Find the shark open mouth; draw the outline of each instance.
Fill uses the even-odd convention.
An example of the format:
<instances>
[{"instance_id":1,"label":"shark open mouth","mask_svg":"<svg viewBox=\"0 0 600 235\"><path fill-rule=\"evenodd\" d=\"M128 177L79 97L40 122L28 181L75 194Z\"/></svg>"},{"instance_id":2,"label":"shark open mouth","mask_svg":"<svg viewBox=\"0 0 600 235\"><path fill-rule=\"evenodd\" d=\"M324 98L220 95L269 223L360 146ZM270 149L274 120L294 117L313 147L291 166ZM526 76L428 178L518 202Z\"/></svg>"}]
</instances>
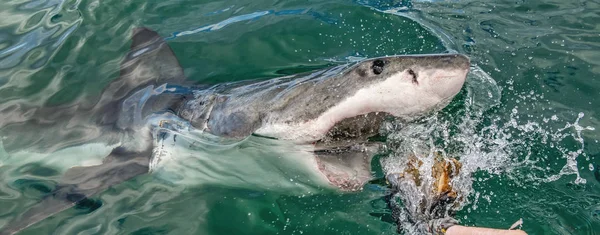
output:
<instances>
[{"instance_id":1,"label":"shark open mouth","mask_svg":"<svg viewBox=\"0 0 600 235\"><path fill-rule=\"evenodd\" d=\"M377 152L377 146L373 145L364 145L354 145L346 147L339 147L332 149L315 151L317 167L319 170L326 178L330 184L344 191L358 191L362 189L364 183L371 179L371 163L372 155Z\"/></svg>"},{"instance_id":2,"label":"shark open mouth","mask_svg":"<svg viewBox=\"0 0 600 235\"><path fill-rule=\"evenodd\" d=\"M373 112L366 114L344 119L336 124L325 134L323 138L316 142L314 152L318 170L326 177L330 184L344 191L357 191L361 190L364 183L371 179L372 175L371 168L371 162L372 156L378 152L382 143L370 140L370 138L379 135L381 126L386 119L393 118L393 116L384 112Z\"/></svg>"}]
</instances>

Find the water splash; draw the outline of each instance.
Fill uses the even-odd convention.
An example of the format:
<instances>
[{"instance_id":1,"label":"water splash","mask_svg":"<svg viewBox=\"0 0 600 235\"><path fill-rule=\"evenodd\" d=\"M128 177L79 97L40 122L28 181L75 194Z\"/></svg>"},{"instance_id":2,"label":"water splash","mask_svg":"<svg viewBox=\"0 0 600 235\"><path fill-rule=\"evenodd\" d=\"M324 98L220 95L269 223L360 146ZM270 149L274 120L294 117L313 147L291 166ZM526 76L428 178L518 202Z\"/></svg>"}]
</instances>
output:
<instances>
[{"instance_id":1,"label":"water splash","mask_svg":"<svg viewBox=\"0 0 600 235\"><path fill-rule=\"evenodd\" d=\"M453 188L461 196L459 210L471 204L475 209L480 198L490 201L489 197L482 196L473 189L473 182L496 177L506 176L517 185L540 184L551 182L566 176L575 175L574 184L585 184L586 180L580 176L577 163L579 157L589 158L584 151L585 140L581 132L596 130L589 126L585 127L579 124L585 113L579 113L574 121L562 120L555 115L544 117L537 121L530 115L525 115L522 120L519 106L508 108L500 104L501 91L488 74L475 66L466 85L466 91L458 95L456 100L444 111L411 124L402 126L396 123L387 123L384 129L388 134L387 146L391 153L389 157L382 160L382 166L386 174L402 172L407 171L408 155L415 155L422 164L418 169L425 186L432 181L432 169L436 152L441 154L446 158L457 158L463 164L458 176L453 178L451 182ZM414 185L404 185L404 189L403 202L417 202L428 196L420 188ZM544 96L528 93L516 95L524 108L528 102L539 101ZM409 233L418 233L418 229L406 221L404 225ZM473 178L475 172L483 172L488 176ZM561 128L555 127L562 122L566 124ZM564 161L564 165L550 164ZM409 208L416 205L404 205Z\"/></svg>"},{"instance_id":2,"label":"water splash","mask_svg":"<svg viewBox=\"0 0 600 235\"><path fill-rule=\"evenodd\" d=\"M577 178L575 179L574 183L579 184L585 184L587 180L580 176L578 169L577 159L580 155L585 157L588 162L590 157L586 155L584 151L585 144L584 139L582 136L582 131L587 130L593 131L596 128L588 126L584 127L578 124L583 117L585 113L581 112L573 123L566 123L565 127L560 129L551 136L556 140L560 140L571 137L578 143L580 148L575 150L571 150L567 147L563 146L555 146L566 158L567 162L563 167L558 174L550 176L544 181L549 182L556 181L563 176L575 174ZM576 132L575 133L567 131L572 129ZM556 119L554 115L552 119Z\"/></svg>"}]
</instances>

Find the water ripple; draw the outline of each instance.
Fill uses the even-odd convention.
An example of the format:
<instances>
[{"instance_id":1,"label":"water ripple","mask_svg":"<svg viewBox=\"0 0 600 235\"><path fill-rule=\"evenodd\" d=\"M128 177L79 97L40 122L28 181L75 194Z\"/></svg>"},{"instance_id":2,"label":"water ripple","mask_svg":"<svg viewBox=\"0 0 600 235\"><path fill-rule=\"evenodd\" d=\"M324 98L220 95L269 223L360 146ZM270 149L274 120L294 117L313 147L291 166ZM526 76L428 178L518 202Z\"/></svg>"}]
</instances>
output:
<instances>
[{"instance_id":1,"label":"water ripple","mask_svg":"<svg viewBox=\"0 0 600 235\"><path fill-rule=\"evenodd\" d=\"M466 224L505 227L504 221L525 213L526 228L539 233L572 232L575 224L590 232L600 222L597 181L587 167L598 162L599 113L597 107L600 65L597 25L599 7L597 1L484 1L480 0L424 1L365 0L330 2L306 1L217 1L171 0L167 1L77 0L0 1L0 110L21 105L41 106L68 102L90 106L103 87L118 76L121 58L129 47L130 32L134 27L147 26L166 36L191 80L218 82L296 73L354 59L393 54L443 52L446 48L468 54L481 69L473 72L465 90L440 116L439 124L430 130L435 140L443 142L440 148L465 160L465 173L473 173L473 182L460 186L475 191L461 215ZM185 149L187 154L203 154L203 161L182 161L173 163L176 174L145 176L114 187L96 198L103 204L97 211L70 210L44 221L28 231L35 234L54 230L58 233L190 233L195 231L202 234L247 233L262 231L266 234L333 233L384 234L395 230L391 225L368 216L371 201L381 201L382 192L374 190L346 195L281 196L273 191L255 189L270 182L296 187L294 183L281 180L265 156L273 152L262 143L250 149L243 148L227 157L213 159L206 151ZM107 154L95 148L73 153L58 152L47 158L32 159L33 154L11 155L11 162L0 151L0 209L0 227L40 198L35 183L57 180L58 175L28 169L60 168L82 159L70 159L93 153L98 159ZM39 138L62 138L72 133L67 125L54 132L31 131L34 138L18 136L20 141ZM213 186L183 186L170 181L179 181L213 181ZM236 158L251 155L263 160L248 168ZM273 173L261 178L244 179L253 168ZM224 175L240 181L230 188L224 187ZM587 179L587 184L573 184L575 179ZM232 172L230 164L244 169ZM42 162L48 165L34 165L29 162ZM545 189L556 186L560 192ZM269 157L283 157L284 152Z\"/></svg>"},{"instance_id":2,"label":"water ripple","mask_svg":"<svg viewBox=\"0 0 600 235\"><path fill-rule=\"evenodd\" d=\"M335 21L330 18L326 17L319 13L308 9L290 9L288 10L279 10L281 11L270 10L255 12L231 17L227 19L217 23L204 26L200 27L196 29L173 33L172 36L166 38L166 40L169 40L188 35L195 34L202 32L207 32L221 29L228 25L239 22L244 21L248 21L255 20L267 15L285 16L286 15L309 15L328 23L334 23ZM226 9L209 13L208 15L217 14L224 12L231 8L226 8Z\"/></svg>"},{"instance_id":3,"label":"water ripple","mask_svg":"<svg viewBox=\"0 0 600 235\"><path fill-rule=\"evenodd\" d=\"M197 33L202 32L206 32L220 29L230 24L242 21L252 20L253 19L257 19L268 14L273 13L272 11L264 11L260 12L256 12L248 14L241 15L229 18L221 22L205 26L192 30L180 32L172 33L174 34L166 39L172 39L183 36Z\"/></svg>"},{"instance_id":4,"label":"water ripple","mask_svg":"<svg viewBox=\"0 0 600 235\"><path fill-rule=\"evenodd\" d=\"M8 20L9 23L0 28L0 45L5 45L0 51L0 83L4 84L0 91L12 86L21 87L29 85L28 81L23 81L22 77L17 74L28 73L38 70L44 66L51 58L68 37L77 28L81 21L80 17L77 11L72 9L63 9L64 1L53 0L51 1L33 1L27 2L5 11L0 14L10 14L6 19L18 19L14 17L19 15L21 19L17 21ZM3 7L8 7L9 3L0 3ZM22 17L28 17L23 20Z\"/></svg>"}]
</instances>

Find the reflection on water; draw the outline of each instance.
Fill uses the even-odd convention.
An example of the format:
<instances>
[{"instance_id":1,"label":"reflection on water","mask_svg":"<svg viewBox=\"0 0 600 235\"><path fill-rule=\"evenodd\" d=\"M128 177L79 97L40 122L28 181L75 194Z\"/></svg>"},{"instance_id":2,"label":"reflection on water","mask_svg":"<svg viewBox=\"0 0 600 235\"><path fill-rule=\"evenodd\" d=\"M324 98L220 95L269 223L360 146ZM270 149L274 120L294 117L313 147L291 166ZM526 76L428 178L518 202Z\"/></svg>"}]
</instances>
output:
<instances>
[{"instance_id":1,"label":"reflection on water","mask_svg":"<svg viewBox=\"0 0 600 235\"><path fill-rule=\"evenodd\" d=\"M77 4L65 6L63 1L57 0L43 1L41 0L21 3L12 5L10 1L1 3L3 19L3 26L0 30L0 35L4 35L0 40L0 81L18 86L23 81L13 81L12 79L16 72L22 69L34 71L44 66L56 51L64 42L69 35L76 29L81 20L77 11Z\"/></svg>"}]
</instances>

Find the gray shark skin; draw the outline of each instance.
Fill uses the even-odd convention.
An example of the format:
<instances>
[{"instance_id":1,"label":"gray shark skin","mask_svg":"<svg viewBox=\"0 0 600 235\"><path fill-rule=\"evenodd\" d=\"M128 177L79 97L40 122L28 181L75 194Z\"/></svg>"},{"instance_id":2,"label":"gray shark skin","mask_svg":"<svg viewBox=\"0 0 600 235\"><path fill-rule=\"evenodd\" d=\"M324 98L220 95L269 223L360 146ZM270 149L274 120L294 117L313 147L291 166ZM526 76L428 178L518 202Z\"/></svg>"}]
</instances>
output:
<instances>
[{"instance_id":1,"label":"gray shark skin","mask_svg":"<svg viewBox=\"0 0 600 235\"><path fill-rule=\"evenodd\" d=\"M105 88L100 98L92 104L74 104L55 107L28 107L16 104L0 107L0 131L5 133L37 130L27 139L12 140L5 137L2 142L8 151L38 146L47 152L88 142L104 142L118 145L99 165L73 168L67 171L59 185L36 205L0 229L0 234L14 234L48 217L67 209L112 186L149 172L157 138L152 128L162 125L156 118L173 116L186 121L196 130L226 139L241 140L252 134L292 142L296 144L313 146L316 165L313 170L318 172L334 187L346 191L359 190L371 176L371 158L379 143L368 141L369 137L377 135L382 122L390 117L408 121L442 108L461 90L470 66L469 58L455 54L396 56L370 59L313 72L262 81L246 81L210 86L186 84L183 70L169 46L156 32L145 28L134 29L131 50L122 61L120 76ZM47 138L37 133L38 129L60 131L67 128L76 134Z\"/></svg>"},{"instance_id":2,"label":"gray shark skin","mask_svg":"<svg viewBox=\"0 0 600 235\"><path fill-rule=\"evenodd\" d=\"M236 138L255 133L276 138L292 140L298 143L308 143L320 140L334 127L343 120L373 113L382 112L401 119L410 120L442 106L460 90L469 67L469 60L461 55L420 55L377 58L363 61L359 63L343 65L301 76L292 76L244 85L229 84L212 87L196 94L193 99L185 102L179 108L179 115L188 120L197 128L205 130L215 135ZM384 116L383 114L361 119L370 119Z\"/></svg>"}]
</instances>

